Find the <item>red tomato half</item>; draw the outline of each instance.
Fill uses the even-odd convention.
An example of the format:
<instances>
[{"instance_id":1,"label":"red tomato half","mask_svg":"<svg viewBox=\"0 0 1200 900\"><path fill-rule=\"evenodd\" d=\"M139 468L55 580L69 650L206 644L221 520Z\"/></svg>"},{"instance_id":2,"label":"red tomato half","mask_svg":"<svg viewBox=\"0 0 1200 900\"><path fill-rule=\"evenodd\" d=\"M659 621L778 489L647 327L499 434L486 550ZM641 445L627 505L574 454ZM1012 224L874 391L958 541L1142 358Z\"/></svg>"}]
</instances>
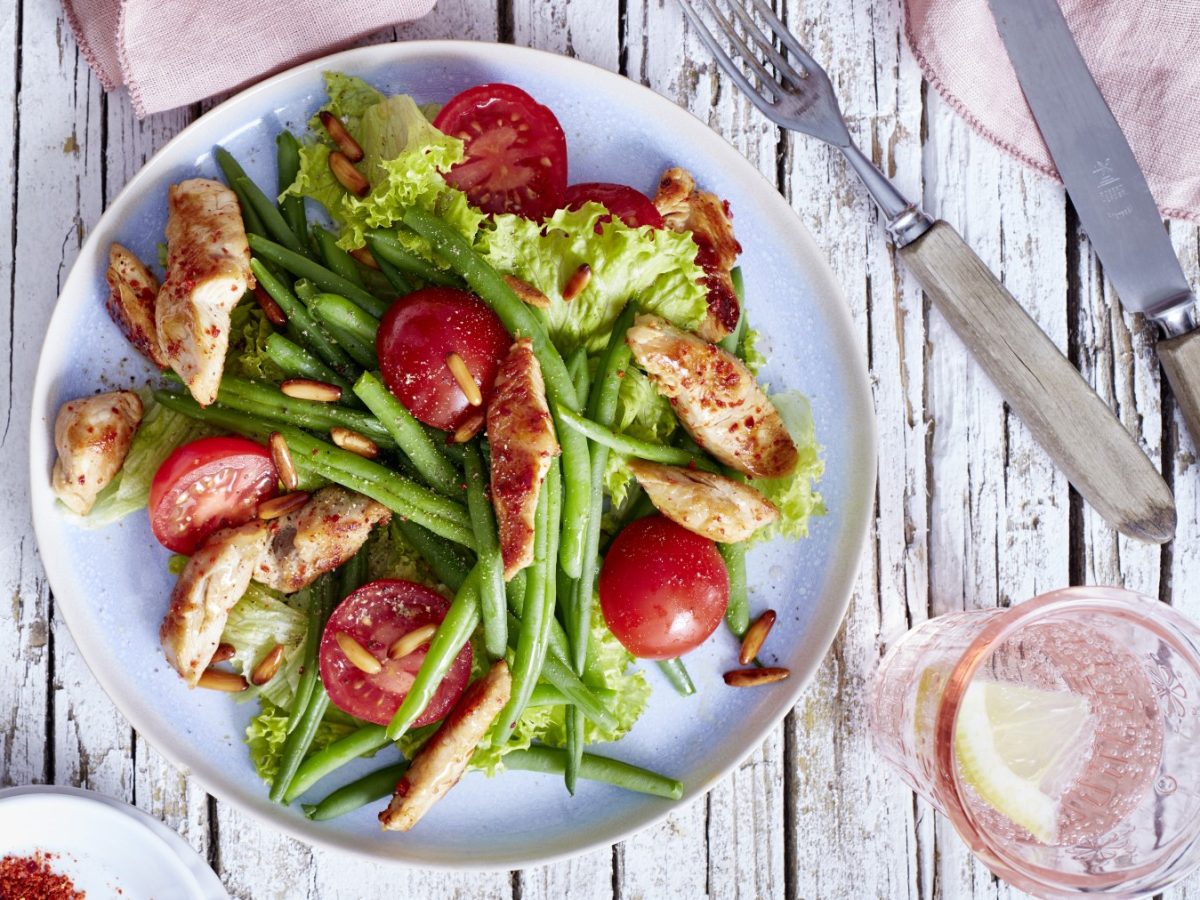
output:
<instances>
[{"instance_id":1,"label":"red tomato half","mask_svg":"<svg viewBox=\"0 0 1200 900\"><path fill-rule=\"evenodd\" d=\"M567 182L567 151L565 135L553 112L522 90L512 85L498 83L475 86L457 95L444 106L434 121L434 127L465 142L465 159L450 170L446 179L465 193L473 204L488 213L516 213L532 219L541 219L561 207Z\"/></svg>"},{"instance_id":2,"label":"red tomato half","mask_svg":"<svg viewBox=\"0 0 1200 900\"><path fill-rule=\"evenodd\" d=\"M384 381L390 390L416 418L428 425L447 430L458 428L474 409L445 361L454 352L462 358L482 394L484 409L490 396L499 365L513 341L497 316L480 299L465 291L449 288L431 287L416 291L395 302L385 314L377 335L377 352Z\"/></svg>"},{"instance_id":3,"label":"red tomato half","mask_svg":"<svg viewBox=\"0 0 1200 900\"><path fill-rule=\"evenodd\" d=\"M390 659L387 652L397 639L423 625L440 624L449 608L449 601L426 587L409 581L384 579L368 583L344 599L332 613L324 630L319 650L320 676L333 704L350 715L380 725L388 724L408 693L428 649L428 642L401 659ZM464 691L470 676L472 661L472 646L467 642L454 660L426 709L412 724L415 728L440 720L448 712ZM338 633L347 633L383 665L380 673L368 674L349 660L337 640Z\"/></svg>"},{"instance_id":4,"label":"red tomato half","mask_svg":"<svg viewBox=\"0 0 1200 900\"><path fill-rule=\"evenodd\" d=\"M569 209L578 209L588 202L600 203L625 224L630 227L650 226L656 228L664 227L662 216L648 197L631 187L619 184L595 182L575 184L567 188L564 206ZM597 222L597 233L599 226L611 218L606 216Z\"/></svg>"},{"instance_id":5,"label":"red tomato half","mask_svg":"<svg viewBox=\"0 0 1200 900\"><path fill-rule=\"evenodd\" d=\"M621 531L607 552L599 578L600 603L607 625L618 640L637 657L655 659L673 658L691 650L706 640L719 625L728 604L729 587L727 570L715 544L658 514L632 522Z\"/></svg>"},{"instance_id":6,"label":"red tomato half","mask_svg":"<svg viewBox=\"0 0 1200 900\"><path fill-rule=\"evenodd\" d=\"M222 528L244 524L255 517L259 503L276 495L278 478L270 453L264 446L240 437L209 437L180 446L162 463L153 479L148 500L148 508L153 534L162 545L175 552L190 555L214 532Z\"/></svg>"}]
</instances>

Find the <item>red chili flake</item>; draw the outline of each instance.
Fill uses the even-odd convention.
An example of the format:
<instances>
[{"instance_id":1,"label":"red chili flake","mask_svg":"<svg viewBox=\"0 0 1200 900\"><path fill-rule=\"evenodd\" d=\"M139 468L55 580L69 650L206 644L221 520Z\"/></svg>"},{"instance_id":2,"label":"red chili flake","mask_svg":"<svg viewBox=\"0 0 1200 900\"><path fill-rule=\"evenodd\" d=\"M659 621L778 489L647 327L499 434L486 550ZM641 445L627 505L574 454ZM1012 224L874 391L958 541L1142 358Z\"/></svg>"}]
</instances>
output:
<instances>
[{"instance_id":1,"label":"red chili flake","mask_svg":"<svg viewBox=\"0 0 1200 900\"><path fill-rule=\"evenodd\" d=\"M77 890L69 877L54 872L49 863L56 856L38 851L32 856L25 857L5 856L0 862L0 898L17 900L84 900L85 892Z\"/></svg>"}]
</instances>

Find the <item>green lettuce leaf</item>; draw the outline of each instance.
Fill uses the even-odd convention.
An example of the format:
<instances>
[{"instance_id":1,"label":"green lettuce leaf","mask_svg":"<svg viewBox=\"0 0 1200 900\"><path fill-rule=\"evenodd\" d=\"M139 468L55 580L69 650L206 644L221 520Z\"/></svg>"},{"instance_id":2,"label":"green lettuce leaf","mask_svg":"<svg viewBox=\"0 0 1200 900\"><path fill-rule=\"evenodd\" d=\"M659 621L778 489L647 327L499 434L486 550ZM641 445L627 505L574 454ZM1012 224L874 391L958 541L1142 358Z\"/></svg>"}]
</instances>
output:
<instances>
[{"instance_id":1,"label":"green lettuce leaf","mask_svg":"<svg viewBox=\"0 0 1200 900\"><path fill-rule=\"evenodd\" d=\"M433 127L412 98L406 95L393 95L371 106L363 114L361 126L361 145L364 151L363 169L372 186L386 179L387 172L383 164L400 156L411 148L430 147L443 144L447 139L443 133Z\"/></svg>"},{"instance_id":2,"label":"green lettuce leaf","mask_svg":"<svg viewBox=\"0 0 1200 900\"><path fill-rule=\"evenodd\" d=\"M384 528L375 528L367 548L369 579L401 579L416 582L436 590L441 586L425 561L406 539L394 521Z\"/></svg>"},{"instance_id":3,"label":"green lettuce leaf","mask_svg":"<svg viewBox=\"0 0 1200 900\"><path fill-rule=\"evenodd\" d=\"M824 472L824 462L821 456L822 449L817 441L810 405L806 397L796 390L772 396L772 401L778 410L799 451L799 458L795 469L790 475L775 479L754 479L750 482L779 508L780 518L766 528L761 529L750 539L756 542L780 535L793 538L807 537L810 517L825 515L826 509L823 499L815 487Z\"/></svg>"},{"instance_id":4,"label":"green lettuce leaf","mask_svg":"<svg viewBox=\"0 0 1200 900\"><path fill-rule=\"evenodd\" d=\"M362 118L368 109L384 100L384 95L361 78L334 71L327 71L323 74L328 101L320 110L332 113L340 119L350 132L357 138ZM309 126L313 133L328 138L317 114L310 119Z\"/></svg>"},{"instance_id":5,"label":"green lettuce leaf","mask_svg":"<svg viewBox=\"0 0 1200 900\"><path fill-rule=\"evenodd\" d=\"M265 699L260 697L261 712L252 719L247 727L245 741L258 776L270 786L278 773L283 745L287 735L288 716L286 710L277 707ZM314 739L305 758L314 754L357 728L357 724L341 722L335 717L327 716L317 728Z\"/></svg>"},{"instance_id":6,"label":"green lettuce leaf","mask_svg":"<svg viewBox=\"0 0 1200 900\"><path fill-rule=\"evenodd\" d=\"M493 228L481 233L478 247L490 263L501 272L511 273L541 290L552 301L545 318L551 337L565 355L583 344L593 353L603 348L614 322L628 299L636 299L643 310L656 314L681 327L693 330L702 321L707 309L707 292L700 282L703 272L695 263L697 247L690 235L650 227L630 228L616 218L601 226L600 234L595 233L598 219L609 214L603 206L591 202L576 211L560 210L542 223L507 214L493 216ZM560 291L571 275L585 262L591 269L591 278L582 292L567 304Z\"/></svg>"},{"instance_id":7,"label":"green lettuce leaf","mask_svg":"<svg viewBox=\"0 0 1200 900\"><path fill-rule=\"evenodd\" d=\"M748 328L744 333L740 349L743 360L752 373L756 375L767 362L766 356L759 350L757 345L761 338L760 332L752 328Z\"/></svg>"},{"instance_id":8,"label":"green lettuce leaf","mask_svg":"<svg viewBox=\"0 0 1200 900\"><path fill-rule=\"evenodd\" d=\"M234 669L248 677L257 663L278 644L284 645L284 660L279 673L256 692L260 697L277 706L288 707L299 681L302 650L307 629L307 618L304 611L310 598L309 590L300 591L285 600L279 593L252 581L246 592L230 612L221 640L236 648L231 663Z\"/></svg>"},{"instance_id":9,"label":"green lettuce leaf","mask_svg":"<svg viewBox=\"0 0 1200 900\"><path fill-rule=\"evenodd\" d=\"M230 342L226 357L224 372L235 376L278 383L284 379L285 373L266 355L266 341L275 330L258 303L243 301L233 311L231 317Z\"/></svg>"},{"instance_id":10,"label":"green lettuce leaf","mask_svg":"<svg viewBox=\"0 0 1200 900\"><path fill-rule=\"evenodd\" d=\"M648 377L639 369L631 365L626 370L619 386L617 412L613 430L658 443L666 444L678 426L678 421L668 401L659 394ZM610 452L605 471L605 489L610 493L614 507L623 504L634 479L626 464L628 459L624 454Z\"/></svg>"}]
</instances>

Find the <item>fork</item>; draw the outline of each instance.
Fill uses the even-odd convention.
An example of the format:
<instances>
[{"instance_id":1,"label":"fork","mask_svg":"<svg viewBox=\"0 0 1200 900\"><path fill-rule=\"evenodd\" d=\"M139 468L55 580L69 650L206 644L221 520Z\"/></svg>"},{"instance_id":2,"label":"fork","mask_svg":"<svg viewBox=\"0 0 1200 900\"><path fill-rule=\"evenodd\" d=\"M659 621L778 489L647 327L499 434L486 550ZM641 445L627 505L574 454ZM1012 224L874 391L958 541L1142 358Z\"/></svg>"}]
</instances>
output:
<instances>
[{"instance_id":1,"label":"fork","mask_svg":"<svg viewBox=\"0 0 1200 900\"><path fill-rule=\"evenodd\" d=\"M750 0L757 17L736 0L726 0L740 29L715 0L679 0L686 16L719 65L767 118L784 128L810 135L840 150L883 214L891 241L928 296L996 386L1003 398L1071 483L1101 516L1126 536L1161 544L1173 537L1176 519L1173 495L1156 468L1115 415L950 224L932 218L905 197L852 141L829 78L764 0ZM699 9L705 8L725 39L724 45L707 25Z\"/></svg>"}]
</instances>

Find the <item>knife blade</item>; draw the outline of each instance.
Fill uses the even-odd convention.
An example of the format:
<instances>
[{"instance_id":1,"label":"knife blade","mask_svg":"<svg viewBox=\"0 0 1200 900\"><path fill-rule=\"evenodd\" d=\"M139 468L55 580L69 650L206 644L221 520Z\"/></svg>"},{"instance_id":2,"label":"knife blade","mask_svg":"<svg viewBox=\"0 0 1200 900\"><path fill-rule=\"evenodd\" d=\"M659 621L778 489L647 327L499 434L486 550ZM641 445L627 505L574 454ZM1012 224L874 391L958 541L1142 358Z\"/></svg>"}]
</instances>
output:
<instances>
[{"instance_id":1,"label":"knife blade","mask_svg":"<svg viewBox=\"0 0 1200 900\"><path fill-rule=\"evenodd\" d=\"M1183 272L1141 168L1079 50L1057 0L987 0L1026 99L1086 233L1124 307L1154 320L1167 340L1158 343L1160 358L1194 441L1200 444L1200 339L1197 300Z\"/></svg>"}]
</instances>

